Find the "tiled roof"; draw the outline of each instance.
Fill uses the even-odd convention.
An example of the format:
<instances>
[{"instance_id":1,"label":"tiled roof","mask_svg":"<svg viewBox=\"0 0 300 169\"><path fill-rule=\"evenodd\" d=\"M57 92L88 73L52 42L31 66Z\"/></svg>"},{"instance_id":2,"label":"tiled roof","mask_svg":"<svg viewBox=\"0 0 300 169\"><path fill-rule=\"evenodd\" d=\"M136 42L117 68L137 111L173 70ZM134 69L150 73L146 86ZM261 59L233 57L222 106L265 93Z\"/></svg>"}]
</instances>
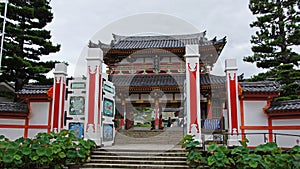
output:
<instances>
[{"instance_id":1,"label":"tiled roof","mask_svg":"<svg viewBox=\"0 0 300 169\"><path fill-rule=\"evenodd\" d=\"M126 76L119 75L112 76L112 82L118 87L126 86L137 87L161 86L183 86L185 78L185 74L178 74L174 75L170 74L160 74L156 75L155 74L151 75L146 75ZM218 76L205 74L201 74L200 77L200 84L203 85L212 85L225 84L226 78L225 80L225 76Z\"/></svg>"},{"instance_id":2,"label":"tiled roof","mask_svg":"<svg viewBox=\"0 0 300 169\"><path fill-rule=\"evenodd\" d=\"M278 92L280 91L280 87L279 83L278 83L274 81L261 81L257 82L240 82L241 87L243 92L255 93L264 92Z\"/></svg>"},{"instance_id":3,"label":"tiled roof","mask_svg":"<svg viewBox=\"0 0 300 169\"><path fill-rule=\"evenodd\" d=\"M1 102L0 105L0 112L7 112L28 113L29 111L27 105L27 104L18 103L14 102Z\"/></svg>"},{"instance_id":4,"label":"tiled roof","mask_svg":"<svg viewBox=\"0 0 300 169\"><path fill-rule=\"evenodd\" d=\"M183 48L188 44L192 45L193 44L197 44L200 46L205 46L217 44L222 43L226 43L226 39L225 38L218 40L215 38L211 40L207 40L205 36L205 32L201 32L203 33L188 34L184 35L171 35L149 36L122 36L113 34L114 39L111 42L111 44L105 44L101 42L98 43L100 44L95 44L91 42L90 41L89 47L99 47L103 49L105 48L114 49L139 49L160 48Z\"/></svg>"},{"instance_id":5,"label":"tiled roof","mask_svg":"<svg viewBox=\"0 0 300 169\"><path fill-rule=\"evenodd\" d=\"M272 102L270 106L266 111L267 113L279 111L300 111L300 99L296 99L298 100L290 100L278 102Z\"/></svg>"},{"instance_id":6,"label":"tiled roof","mask_svg":"<svg viewBox=\"0 0 300 169\"><path fill-rule=\"evenodd\" d=\"M47 90L48 90L53 86L51 85L36 85L31 84L27 85L24 85L23 89L17 92L17 94L22 95L33 95L38 94L36 95L43 94L47 94Z\"/></svg>"},{"instance_id":7,"label":"tiled roof","mask_svg":"<svg viewBox=\"0 0 300 169\"><path fill-rule=\"evenodd\" d=\"M224 84L225 86L226 81L226 77L224 76L218 76L214 75L202 74L204 75L200 75L200 85L213 85Z\"/></svg>"}]
</instances>

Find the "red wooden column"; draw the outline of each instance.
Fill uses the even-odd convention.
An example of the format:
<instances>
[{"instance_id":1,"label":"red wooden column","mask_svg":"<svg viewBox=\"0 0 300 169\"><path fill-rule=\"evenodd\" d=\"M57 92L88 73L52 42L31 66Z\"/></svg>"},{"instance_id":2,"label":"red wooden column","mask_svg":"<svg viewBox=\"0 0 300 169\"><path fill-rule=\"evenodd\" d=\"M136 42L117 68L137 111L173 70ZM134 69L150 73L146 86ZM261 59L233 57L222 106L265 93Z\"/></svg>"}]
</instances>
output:
<instances>
[{"instance_id":1,"label":"red wooden column","mask_svg":"<svg viewBox=\"0 0 300 169\"><path fill-rule=\"evenodd\" d=\"M95 141L97 145L101 144L101 110L101 98L102 84L101 79L102 79L101 75L102 69L102 61L103 55L102 51L98 48L89 48L88 51L88 55L86 58L87 62L87 66L86 95L86 100L85 119L85 131L84 136L86 139L90 139Z\"/></svg>"},{"instance_id":2,"label":"red wooden column","mask_svg":"<svg viewBox=\"0 0 300 169\"><path fill-rule=\"evenodd\" d=\"M66 86L67 66L63 63L58 63L56 64L55 65L54 77L53 92L52 108L51 115L51 131L56 132L61 132L59 131L63 128L64 108L64 104L65 100L64 98L65 96Z\"/></svg>"},{"instance_id":3,"label":"red wooden column","mask_svg":"<svg viewBox=\"0 0 300 169\"><path fill-rule=\"evenodd\" d=\"M241 136L240 127L241 122L240 113L238 112L239 108L238 91L237 70L237 68L236 59L229 59L225 60L226 83L227 92L227 96L228 114L227 112L228 118L228 132L231 133L228 137L228 146L232 146L239 145L239 141L241 140Z\"/></svg>"},{"instance_id":4,"label":"red wooden column","mask_svg":"<svg viewBox=\"0 0 300 169\"><path fill-rule=\"evenodd\" d=\"M197 45L187 45L185 49L186 55L185 53L186 67L186 79L187 111L187 134L194 135L195 135L195 140L202 142L201 137L201 122L200 101L200 81L199 64L199 60L200 56L199 51L199 46Z\"/></svg>"},{"instance_id":5,"label":"red wooden column","mask_svg":"<svg viewBox=\"0 0 300 169\"><path fill-rule=\"evenodd\" d=\"M118 97L120 98L122 107L122 112L120 112L122 115L124 117L120 119L120 126L122 130L126 129L126 115L127 117L126 113L127 109L126 111L126 98L128 97L128 93L127 93L120 91L119 90Z\"/></svg>"},{"instance_id":6,"label":"red wooden column","mask_svg":"<svg viewBox=\"0 0 300 169\"><path fill-rule=\"evenodd\" d=\"M124 99L120 102L122 102L121 105L122 103L123 113L123 118L122 118L120 123L122 131L123 130L125 129L126 115L126 100Z\"/></svg>"},{"instance_id":7,"label":"red wooden column","mask_svg":"<svg viewBox=\"0 0 300 169\"><path fill-rule=\"evenodd\" d=\"M208 96L207 101L207 119L212 119L213 116L212 115L213 111L212 113L212 105L211 96Z\"/></svg>"},{"instance_id":8,"label":"red wooden column","mask_svg":"<svg viewBox=\"0 0 300 169\"><path fill-rule=\"evenodd\" d=\"M155 113L154 122L155 129L157 129L161 128L159 120L160 120L159 105L159 98L161 98L164 94L164 92L160 90L154 90L154 91L150 93L152 94L150 94L153 99L154 97L154 109Z\"/></svg>"}]
</instances>

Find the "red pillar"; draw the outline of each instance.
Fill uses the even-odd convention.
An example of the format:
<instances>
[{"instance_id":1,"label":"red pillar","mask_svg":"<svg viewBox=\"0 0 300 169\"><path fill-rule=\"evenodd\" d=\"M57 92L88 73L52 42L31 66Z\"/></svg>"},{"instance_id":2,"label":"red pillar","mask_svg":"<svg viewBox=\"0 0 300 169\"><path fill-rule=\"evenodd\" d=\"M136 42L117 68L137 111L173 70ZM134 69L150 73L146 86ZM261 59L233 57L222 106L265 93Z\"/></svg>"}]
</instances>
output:
<instances>
[{"instance_id":1,"label":"red pillar","mask_svg":"<svg viewBox=\"0 0 300 169\"><path fill-rule=\"evenodd\" d=\"M64 99L66 88L66 82L67 70L67 66L63 63L58 63L56 64L55 65L54 77L53 94L52 104L51 123L51 131L56 132L60 132L60 131L64 126L63 127L64 109L64 105L65 99Z\"/></svg>"},{"instance_id":2,"label":"red pillar","mask_svg":"<svg viewBox=\"0 0 300 169\"><path fill-rule=\"evenodd\" d=\"M239 104L238 97L238 89L237 72L237 68L236 59L228 59L226 60L225 61L225 69L227 82L227 92L228 118L229 123L228 124L228 132L231 133L228 138L228 146L232 146L239 145L239 141L241 140L240 124L240 114L238 111Z\"/></svg>"},{"instance_id":3,"label":"red pillar","mask_svg":"<svg viewBox=\"0 0 300 169\"><path fill-rule=\"evenodd\" d=\"M86 102L87 107L85 113L85 133L84 135L85 139L91 139L95 141L97 145L101 145L101 120L102 115L100 111L101 109L101 101L102 83L101 78L102 80L102 59L103 55L102 51L98 48L89 48L88 51L88 55L86 59L87 61L87 70L86 99L87 97Z\"/></svg>"},{"instance_id":4,"label":"red pillar","mask_svg":"<svg viewBox=\"0 0 300 169\"><path fill-rule=\"evenodd\" d=\"M201 127L200 96L200 83L199 62L200 57L199 50L199 46L197 45L187 45L185 49L186 55L185 53L186 65L186 85L187 107L187 134L194 135L195 135L195 140L199 141L200 143L202 142L201 137Z\"/></svg>"}]
</instances>

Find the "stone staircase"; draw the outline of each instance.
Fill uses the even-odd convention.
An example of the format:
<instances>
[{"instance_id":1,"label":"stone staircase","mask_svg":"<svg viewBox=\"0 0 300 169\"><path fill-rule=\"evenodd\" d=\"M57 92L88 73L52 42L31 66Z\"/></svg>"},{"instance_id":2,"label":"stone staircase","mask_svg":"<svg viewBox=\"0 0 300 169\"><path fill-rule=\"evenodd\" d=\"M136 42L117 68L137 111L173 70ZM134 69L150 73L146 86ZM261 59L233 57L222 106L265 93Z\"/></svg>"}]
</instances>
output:
<instances>
[{"instance_id":1,"label":"stone staircase","mask_svg":"<svg viewBox=\"0 0 300 169\"><path fill-rule=\"evenodd\" d=\"M139 129L123 131L117 133L115 140L115 145L111 147L106 147L98 148L92 152L91 161L87 163L79 168L85 169L90 168L142 168L146 169L148 168L157 169L161 168L168 169L177 169L189 168L186 163L185 150L181 148L180 140L183 136L182 128L169 128L164 130L147 130Z\"/></svg>"},{"instance_id":2,"label":"stone staircase","mask_svg":"<svg viewBox=\"0 0 300 169\"><path fill-rule=\"evenodd\" d=\"M151 130L147 128L146 129L140 128L136 128L132 130L124 130L116 133L115 144L115 145L134 144L150 144L171 145L176 145L180 144L180 141L183 137L183 128L175 127L173 128L168 128L161 130Z\"/></svg>"},{"instance_id":3,"label":"stone staircase","mask_svg":"<svg viewBox=\"0 0 300 169\"><path fill-rule=\"evenodd\" d=\"M90 168L148 168L157 169L161 168L168 169L185 169L189 167L186 164L186 159L184 150L178 149L174 149L166 151L162 150L152 150L122 149L116 150L118 149L98 149L92 153L92 160L88 163L87 163L80 167L85 169Z\"/></svg>"}]
</instances>

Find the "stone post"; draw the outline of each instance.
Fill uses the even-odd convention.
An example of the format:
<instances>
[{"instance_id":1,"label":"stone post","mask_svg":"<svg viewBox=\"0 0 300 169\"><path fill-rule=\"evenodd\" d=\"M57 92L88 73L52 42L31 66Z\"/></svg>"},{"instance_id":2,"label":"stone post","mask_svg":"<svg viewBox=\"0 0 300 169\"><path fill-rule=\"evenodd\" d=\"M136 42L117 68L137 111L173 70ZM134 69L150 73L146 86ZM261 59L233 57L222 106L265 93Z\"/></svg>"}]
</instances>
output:
<instances>
[{"instance_id":1,"label":"stone post","mask_svg":"<svg viewBox=\"0 0 300 169\"><path fill-rule=\"evenodd\" d=\"M200 56L199 51L199 46L197 45L187 45L185 48L186 71L186 75L187 103L187 134L191 135L195 135L195 140L200 141L198 142L202 143L201 136L201 128L200 95L200 78L199 67L200 69L199 60Z\"/></svg>"},{"instance_id":2,"label":"stone post","mask_svg":"<svg viewBox=\"0 0 300 169\"><path fill-rule=\"evenodd\" d=\"M102 67L103 53L101 49L99 48L89 48L88 51L88 55L86 59L87 61L87 66L86 95L86 104L87 108L85 110L85 132L84 136L86 139L90 139L95 141L97 145L101 145L101 113L100 109L101 103L102 81L102 75L101 77Z\"/></svg>"},{"instance_id":3,"label":"stone post","mask_svg":"<svg viewBox=\"0 0 300 169\"><path fill-rule=\"evenodd\" d=\"M226 60L225 61L226 83L227 93L227 97L228 113L227 111L228 119L228 132L231 134L228 136L228 140L227 145L230 146L234 146L239 145L239 140L241 140L240 133L240 113L238 112L239 108L238 109L239 104L238 99L238 89L237 72L237 68L236 59L228 59Z\"/></svg>"},{"instance_id":4,"label":"stone post","mask_svg":"<svg viewBox=\"0 0 300 169\"><path fill-rule=\"evenodd\" d=\"M56 132L61 132L59 131L63 128L64 116L64 107L66 87L66 86L67 66L63 63L56 63L55 66L54 76L53 93L52 107L51 120L51 131Z\"/></svg>"}]
</instances>

